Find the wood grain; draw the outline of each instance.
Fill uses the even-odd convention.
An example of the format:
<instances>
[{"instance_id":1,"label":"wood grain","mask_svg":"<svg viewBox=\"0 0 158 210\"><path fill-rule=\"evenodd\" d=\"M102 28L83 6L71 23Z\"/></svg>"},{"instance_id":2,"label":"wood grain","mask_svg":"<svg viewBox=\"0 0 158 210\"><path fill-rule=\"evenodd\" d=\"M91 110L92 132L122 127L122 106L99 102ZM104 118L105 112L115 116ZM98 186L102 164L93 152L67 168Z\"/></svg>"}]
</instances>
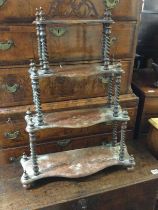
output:
<instances>
[{"instance_id":1,"label":"wood grain","mask_svg":"<svg viewBox=\"0 0 158 210\"><path fill-rule=\"evenodd\" d=\"M48 47L49 61L54 63L55 62L61 63L65 61L78 61L97 60L101 60L102 38L102 25L98 24L93 26L80 24L76 26L72 25L66 27L66 32L63 36L59 37L53 36L50 30L53 26L49 26L47 29L47 39L49 44ZM24 25L12 25L0 26L0 42L6 42L12 40L14 44L10 49L6 50L0 50L0 58L1 56L0 64L3 65L24 64L28 63L31 58L38 59L37 41L35 29L35 26L22 24ZM112 44L111 51L111 55L117 58L132 58L135 50L133 46L135 41L134 36L137 28L136 22L118 22L113 25L112 33L112 37L117 40Z\"/></svg>"},{"instance_id":2,"label":"wood grain","mask_svg":"<svg viewBox=\"0 0 158 210\"><path fill-rule=\"evenodd\" d=\"M72 9L72 5L71 1L65 0L60 1L59 4L60 14L59 12L54 13L53 11L53 7L55 7L57 1L53 0L48 0L47 2L43 0L27 0L27 2L24 2L20 0L16 0L12 1L8 0L4 4L0 9L1 11L0 22L4 22L8 23L15 22L31 22L34 20L34 16L36 8L42 6L44 9L46 13L49 18L58 17L58 16L65 13L65 10L69 15ZM139 0L120 0L120 2L117 6L113 11L113 15L114 19L123 20L134 20L139 19L139 15L138 17L141 1ZM104 6L103 1L100 1L92 0L90 1L89 1L92 8L88 10L86 5L83 4L78 13L74 13L74 17L76 14L77 18L87 18L85 17L92 18L99 18L103 16L104 12ZM58 11L57 8L56 11ZM86 15L85 13L86 10Z\"/></svg>"}]
</instances>

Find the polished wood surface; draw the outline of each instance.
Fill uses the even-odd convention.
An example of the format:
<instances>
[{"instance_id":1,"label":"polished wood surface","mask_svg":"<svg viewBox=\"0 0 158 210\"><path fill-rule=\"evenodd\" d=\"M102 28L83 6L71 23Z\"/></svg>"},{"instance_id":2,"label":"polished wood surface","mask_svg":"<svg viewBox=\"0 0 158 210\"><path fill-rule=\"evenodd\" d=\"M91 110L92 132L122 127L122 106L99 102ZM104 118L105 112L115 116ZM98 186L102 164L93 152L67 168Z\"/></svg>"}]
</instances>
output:
<instances>
[{"instance_id":1,"label":"polished wood surface","mask_svg":"<svg viewBox=\"0 0 158 210\"><path fill-rule=\"evenodd\" d=\"M64 17L71 18L72 14L72 9L74 5L73 1L69 0L64 0L60 1L56 0L50 0L46 1L40 0L29 0L25 1L17 0L12 1L10 0L6 0L8 1L4 1L4 3L0 8L1 14L0 18L0 22L6 23L15 22L31 22L34 20L34 16L36 8L40 6L43 7L46 12L47 16L50 18L59 17L63 16ZM94 18L100 18L103 16L104 12L104 5L103 1L102 1L91 0L86 3L85 3L81 1L75 1L75 5L77 9L77 10L73 15L74 17L81 18L85 18L89 17ZM114 19L125 20L135 20L139 18L139 12L141 1L139 0L120 0L120 2L117 7L113 11L113 13Z\"/></svg>"},{"instance_id":2,"label":"polished wood surface","mask_svg":"<svg viewBox=\"0 0 158 210\"><path fill-rule=\"evenodd\" d=\"M18 210L23 209L27 209L60 210L83 209L83 206L87 206L87 209L96 210L110 209L114 210L118 209L125 210L129 209L134 210L152 210L156 204L156 192L158 189L158 176L152 174L150 170L156 169L158 165L157 160L153 158L141 144L133 143L136 144L129 147L131 153L133 153L136 159L137 164L135 170L129 173L123 169L122 170L115 168L107 169L95 175L82 179L54 179L56 178L40 181L36 183L36 188L28 191L22 188L19 180L22 172L21 168L17 162L9 165L5 165L0 168L1 172L0 177L1 185L0 192L1 208L10 210L14 209Z\"/></svg>"},{"instance_id":3,"label":"polished wood surface","mask_svg":"<svg viewBox=\"0 0 158 210\"><path fill-rule=\"evenodd\" d=\"M78 24L80 25L76 25L64 26L66 31L63 36L54 36L52 33L53 24L52 26L49 25L47 29L47 40L49 44L48 46L49 60L51 62L56 62L61 63L65 61L78 61L97 60L101 60L102 46L102 24L90 25ZM38 59L37 41L35 29L35 25L23 25L25 24L19 26L15 25L10 25L0 26L0 40L2 43L0 49L0 58L1 56L0 65L21 64L28 63L31 58ZM135 43L135 36L137 26L135 22L129 21L131 22L117 22L113 24L112 33L112 40L111 55L118 59L132 58L135 49L133 47ZM8 43L8 41L12 41L14 43L8 46L7 50L4 50L4 45Z\"/></svg>"}]
</instances>

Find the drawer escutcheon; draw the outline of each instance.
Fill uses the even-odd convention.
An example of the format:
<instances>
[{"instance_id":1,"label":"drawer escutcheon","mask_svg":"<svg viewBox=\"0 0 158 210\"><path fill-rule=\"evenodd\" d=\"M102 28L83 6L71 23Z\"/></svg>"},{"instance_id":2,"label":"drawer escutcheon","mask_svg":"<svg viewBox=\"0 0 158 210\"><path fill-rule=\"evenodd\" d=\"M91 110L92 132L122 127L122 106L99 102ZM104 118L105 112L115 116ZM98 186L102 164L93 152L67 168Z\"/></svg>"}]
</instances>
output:
<instances>
[{"instance_id":1,"label":"drawer escutcheon","mask_svg":"<svg viewBox=\"0 0 158 210\"><path fill-rule=\"evenodd\" d=\"M19 84L15 84L11 86L7 84L3 84L2 87L3 90L5 90L10 93L14 93L18 91L17 90L21 87L20 86Z\"/></svg>"},{"instance_id":2,"label":"drawer escutcheon","mask_svg":"<svg viewBox=\"0 0 158 210\"><path fill-rule=\"evenodd\" d=\"M3 6L6 1L7 0L0 0L0 7Z\"/></svg>"},{"instance_id":3,"label":"drawer escutcheon","mask_svg":"<svg viewBox=\"0 0 158 210\"><path fill-rule=\"evenodd\" d=\"M65 147L69 145L71 141L72 140L67 139L69 140L61 140L57 141L57 145L61 147Z\"/></svg>"},{"instance_id":4,"label":"drawer escutcheon","mask_svg":"<svg viewBox=\"0 0 158 210\"><path fill-rule=\"evenodd\" d=\"M116 6L119 2L119 0L104 0L104 5L105 3L106 8L111 9L115 8Z\"/></svg>"},{"instance_id":5,"label":"drawer escutcheon","mask_svg":"<svg viewBox=\"0 0 158 210\"><path fill-rule=\"evenodd\" d=\"M112 47L118 40L118 37L117 39L114 35L113 37L111 37L110 43Z\"/></svg>"},{"instance_id":6,"label":"drawer escutcheon","mask_svg":"<svg viewBox=\"0 0 158 210\"><path fill-rule=\"evenodd\" d=\"M20 134L20 131L11 131L9 132L5 132L4 135L6 139L10 140L14 140L18 138Z\"/></svg>"},{"instance_id":7,"label":"drawer escutcheon","mask_svg":"<svg viewBox=\"0 0 158 210\"><path fill-rule=\"evenodd\" d=\"M57 37L62 37L66 32L68 30L64 27L52 27L54 28L49 28L49 30L53 35Z\"/></svg>"},{"instance_id":8,"label":"drawer escutcheon","mask_svg":"<svg viewBox=\"0 0 158 210\"><path fill-rule=\"evenodd\" d=\"M7 41L0 41L0 50L2 51L6 51L10 49L14 46L14 41L13 40L9 40Z\"/></svg>"}]
</instances>

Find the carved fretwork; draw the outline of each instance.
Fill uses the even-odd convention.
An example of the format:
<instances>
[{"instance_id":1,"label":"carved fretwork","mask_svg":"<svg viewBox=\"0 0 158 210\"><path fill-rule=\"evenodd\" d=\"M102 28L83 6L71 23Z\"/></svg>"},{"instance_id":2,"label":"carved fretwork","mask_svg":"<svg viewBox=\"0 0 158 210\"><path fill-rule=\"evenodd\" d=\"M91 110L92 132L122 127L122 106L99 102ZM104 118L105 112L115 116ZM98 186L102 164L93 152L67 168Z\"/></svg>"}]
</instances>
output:
<instances>
[{"instance_id":1,"label":"carved fretwork","mask_svg":"<svg viewBox=\"0 0 158 210\"><path fill-rule=\"evenodd\" d=\"M99 17L99 15L93 3L89 0L56 0L52 1L49 12L48 11L48 16L49 18L56 17L66 17L64 18L72 17L81 18L96 17L94 18Z\"/></svg>"}]
</instances>

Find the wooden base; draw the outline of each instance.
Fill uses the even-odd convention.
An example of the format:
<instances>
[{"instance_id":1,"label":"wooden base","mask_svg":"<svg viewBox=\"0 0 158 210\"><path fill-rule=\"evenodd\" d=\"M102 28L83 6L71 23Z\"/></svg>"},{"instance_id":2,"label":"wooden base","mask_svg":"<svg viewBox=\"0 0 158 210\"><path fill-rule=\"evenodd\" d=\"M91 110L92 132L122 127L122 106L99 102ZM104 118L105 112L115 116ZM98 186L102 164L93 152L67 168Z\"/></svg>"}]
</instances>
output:
<instances>
[{"instance_id":1,"label":"wooden base","mask_svg":"<svg viewBox=\"0 0 158 210\"><path fill-rule=\"evenodd\" d=\"M122 162L119 158L120 148L120 144L114 147L110 146L111 147L101 146L88 148L73 150L62 152L43 155L37 157L38 164L39 170L39 175L34 175L31 158L26 159L22 158L21 162L24 172L25 172L21 178L21 182L25 188L30 187L31 183L37 180L48 177L59 177L74 178L78 178L88 176L93 174L106 168L110 166L116 165L120 165L125 166L129 168L133 168L135 164L134 160L128 153L126 147L125 150L124 160Z\"/></svg>"}]
</instances>

